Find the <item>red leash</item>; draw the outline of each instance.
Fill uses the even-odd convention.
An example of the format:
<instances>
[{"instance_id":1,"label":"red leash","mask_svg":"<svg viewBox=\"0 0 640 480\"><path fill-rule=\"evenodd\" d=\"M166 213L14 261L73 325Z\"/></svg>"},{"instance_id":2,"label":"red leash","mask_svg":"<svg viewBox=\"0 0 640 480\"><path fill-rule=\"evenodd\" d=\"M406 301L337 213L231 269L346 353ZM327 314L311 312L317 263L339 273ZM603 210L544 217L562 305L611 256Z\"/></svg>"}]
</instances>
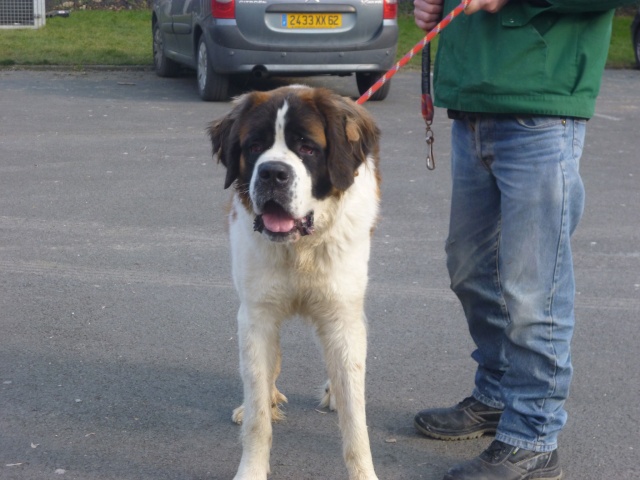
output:
<instances>
[{"instance_id":1,"label":"red leash","mask_svg":"<svg viewBox=\"0 0 640 480\"><path fill-rule=\"evenodd\" d=\"M355 103L362 104L371 98L372 95L387 81L412 59L416 54L436 36L457 16L462 13L471 0L464 0L453 10L432 30L406 54L388 71L357 100Z\"/></svg>"},{"instance_id":2,"label":"red leash","mask_svg":"<svg viewBox=\"0 0 640 480\"><path fill-rule=\"evenodd\" d=\"M355 103L362 104L371 98L372 95L377 91L393 76L404 66L420 51L428 44L457 16L464 11L471 0L464 0L455 8L442 20L420 41L406 54L388 71L369 88ZM422 114L427 126L426 133L426 142L429 148L429 152L427 156L427 168L432 171L435 167L435 163L433 155L433 132L430 127L434 116L434 109L431 95L423 89L422 96ZM429 77L422 82L430 82Z\"/></svg>"}]
</instances>

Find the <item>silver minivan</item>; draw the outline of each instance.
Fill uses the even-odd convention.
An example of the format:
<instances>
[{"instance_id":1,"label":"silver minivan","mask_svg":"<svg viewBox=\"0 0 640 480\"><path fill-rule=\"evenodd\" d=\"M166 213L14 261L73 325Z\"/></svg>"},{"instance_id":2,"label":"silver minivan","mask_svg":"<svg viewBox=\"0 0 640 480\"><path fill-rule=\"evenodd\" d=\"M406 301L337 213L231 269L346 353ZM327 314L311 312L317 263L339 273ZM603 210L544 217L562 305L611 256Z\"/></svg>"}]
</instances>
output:
<instances>
[{"instance_id":1,"label":"silver minivan","mask_svg":"<svg viewBox=\"0 0 640 480\"><path fill-rule=\"evenodd\" d=\"M175 76L183 65L196 70L199 94L203 100L222 101L228 100L231 80L237 75L252 75L259 78L269 76L355 75L359 93L363 93L386 71L394 64L398 37L397 12L397 0L154 0L152 20L154 64L156 73L163 77ZM383 100L389 92L389 81L370 99Z\"/></svg>"}]
</instances>

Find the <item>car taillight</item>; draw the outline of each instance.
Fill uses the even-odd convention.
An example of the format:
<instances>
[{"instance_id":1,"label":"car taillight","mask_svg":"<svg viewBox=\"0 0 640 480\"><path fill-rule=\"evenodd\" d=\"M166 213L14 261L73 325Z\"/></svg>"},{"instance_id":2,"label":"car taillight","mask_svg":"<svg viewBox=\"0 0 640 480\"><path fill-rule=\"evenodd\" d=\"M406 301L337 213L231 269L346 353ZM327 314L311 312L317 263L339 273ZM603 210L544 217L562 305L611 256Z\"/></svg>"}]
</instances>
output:
<instances>
[{"instance_id":1,"label":"car taillight","mask_svg":"<svg viewBox=\"0 0 640 480\"><path fill-rule=\"evenodd\" d=\"M214 18L227 19L231 19L235 18L235 0L211 0L211 4L212 14Z\"/></svg>"},{"instance_id":2,"label":"car taillight","mask_svg":"<svg viewBox=\"0 0 640 480\"><path fill-rule=\"evenodd\" d=\"M384 0L383 13L383 19L397 19L397 0Z\"/></svg>"}]
</instances>

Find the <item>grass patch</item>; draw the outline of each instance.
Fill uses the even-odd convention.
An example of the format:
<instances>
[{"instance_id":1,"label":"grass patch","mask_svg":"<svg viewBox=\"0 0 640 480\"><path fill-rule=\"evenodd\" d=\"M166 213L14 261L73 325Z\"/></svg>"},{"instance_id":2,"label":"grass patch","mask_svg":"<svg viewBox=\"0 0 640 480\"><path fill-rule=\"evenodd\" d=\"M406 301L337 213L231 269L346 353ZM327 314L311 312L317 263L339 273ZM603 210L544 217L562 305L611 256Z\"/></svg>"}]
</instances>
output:
<instances>
[{"instance_id":1,"label":"grass patch","mask_svg":"<svg viewBox=\"0 0 640 480\"><path fill-rule=\"evenodd\" d=\"M613 27L607 63L607 67L612 68L635 68L635 58L632 44L630 27L634 16L626 16L615 16L613 22Z\"/></svg>"},{"instance_id":2,"label":"grass patch","mask_svg":"<svg viewBox=\"0 0 640 480\"><path fill-rule=\"evenodd\" d=\"M45 27L36 30L30 29L0 30L0 65L68 65L72 66L91 65L146 65L152 62L151 13L147 10L119 11L94 10L90 11L74 11L68 18L58 17L47 19Z\"/></svg>"},{"instance_id":3,"label":"grass patch","mask_svg":"<svg viewBox=\"0 0 640 480\"><path fill-rule=\"evenodd\" d=\"M397 55L398 59L402 58L409 50L413 48L415 44L423 38L427 33L417 27L414 21L413 15L404 13L398 15L399 37ZM408 63L406 68L414 70L421 69L421 57L419 53ZM431 56L432 62L434 61L438 43L438 35L431 41Z\"/></svg>"},{"instance_id":4,"label":"grass patch","mask_svg":"<svg viewBox=\"0 0 640 480\"><path fill-rule=\"evenodd\" d=\"M71 66L96 65L152 65L151 11L147 10L123 10L119 11L99 10L74 11L69 18L56 17L47 19L46 26L37 30L28 29L20 30L0 30L0 66L41 65L67 65ZM614 16L613 31L607 66L611 68L633 68L635 63L629 30L632 16ZM398 49L398 60L426 34L415 25L412 15L403 12L398 18L400 34ZM420 55L409 62L408 68L416 70L420 68ZM438 37L433 40L432 51L436 50Z\"/></svg>"}]
</instances>

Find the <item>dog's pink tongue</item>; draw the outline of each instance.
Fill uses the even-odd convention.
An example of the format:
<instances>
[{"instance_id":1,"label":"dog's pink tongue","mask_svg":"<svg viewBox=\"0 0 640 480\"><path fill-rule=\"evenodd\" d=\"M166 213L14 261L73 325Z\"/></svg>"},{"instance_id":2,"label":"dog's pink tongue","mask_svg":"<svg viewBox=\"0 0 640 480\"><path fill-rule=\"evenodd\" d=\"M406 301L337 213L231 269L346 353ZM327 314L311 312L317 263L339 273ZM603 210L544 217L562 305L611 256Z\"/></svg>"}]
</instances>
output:
<instances>
[{"instance_id":1,"label":"dog's pink tongue","mask_svg":"<svg viewBox=\"0 0 640 480\"><path fill-rule=\"evenodd\" d=\"M289 232L294 228L295 224L294 219L283 211L281 212L275 212L263 213L262 218L265 227L270 231L276 233L285 232Z\"/></svg>"}]
</instances>

